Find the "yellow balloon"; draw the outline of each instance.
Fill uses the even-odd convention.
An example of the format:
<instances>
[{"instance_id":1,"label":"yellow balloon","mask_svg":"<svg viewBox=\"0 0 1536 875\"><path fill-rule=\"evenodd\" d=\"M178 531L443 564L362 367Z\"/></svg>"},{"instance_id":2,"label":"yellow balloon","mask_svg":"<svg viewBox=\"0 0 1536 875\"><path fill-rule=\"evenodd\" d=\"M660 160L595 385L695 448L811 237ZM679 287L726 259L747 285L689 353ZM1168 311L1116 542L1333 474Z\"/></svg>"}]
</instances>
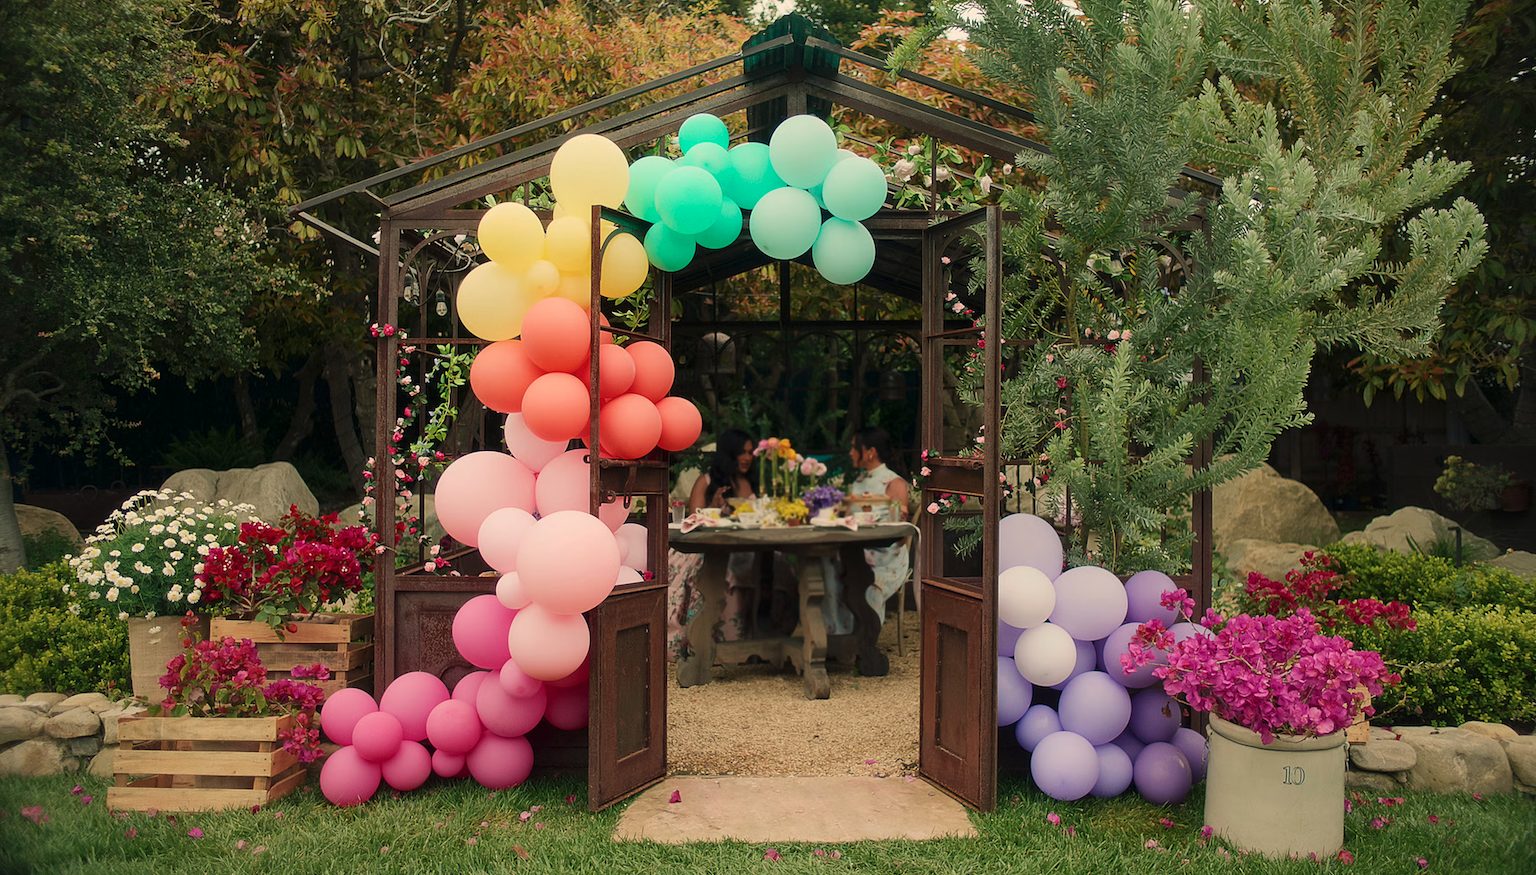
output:
<instances>
[{"instance_id":1,"label":"yellow balloon","mask_svg":"<svg viewBox=\"0 0 1536 875\"><path fill-rule=\"evenodd\" d=\"M526 270L534 261L543 257L544 243L544 231L542 222L534 212L522 204L507 202L492 207L481 219L477 234L482 249L492 260L518 272Z\"/></svg>"},{"instance_id":2,"label":"yellow balloon","mask_svg":"<svg viewBox=\"0 0 1536 875\"><path fill-rule=\"evenodd\" d=\"M466 329L476 336L488 341L498 341L514 338L520 334L524 315L535 300L518 274L500 263L493 261L478 265L467 274L460 284L457 299L458 314Z\"/></svg>"},{"instance_id":3,"label":"yellow balloon","mask_svg":"<svg viewBox=\"0 0 1536 875\"><path fill-rule=\"evenodd\" d=\"M628 189L629 175L628 162L622 150L607 138L594 134L581 134L565 142L557 151L552 161L550 176L551 187L557 201L573 206L599 204L612 207L620 206Z\"/></svg>"},{"instance_id":4,"label":"yellow balloon","mask_svg":"<svg viewBox=\"0 0 1536 875\"><path fill-rule=\"evenodd\" d=\"M537 298L547 297L557 291L561 279L559 270L553 263L547 260L541 259L532 263L526 272L525 281L531 294Z\"/></svg>"},{"instance_id":5,"label":"yellow balloon","mask_svg":"<svg viewBox=\"0 0 1536 875\"><path fill-rule=\"evenodd\" d=\"M591 300L591 278L589 273L575 274L562 273L559 287L554 296L568 299L576 303L585 310L590 310Z\"/></svg>"},{"instance_id":6,"label":"yellow balloon","mask_svg":"<svg viewBox=\"0 0 1536 875\"><path fill-rule=\"evenodd\" d=\"M610 298L621 298L630 295L643 285L649 273L649 265L646 252L641 241L632 235L625 233L611 239L603 252L601 266L601 295Z\"/></svg>"},{"instance_id":7,"label":"yellow balloon","mask_svg":"<svg viewBox=\"0 0 1536 875\"><path fill-rule=\"evenodd\" d=\"M552 220L546 232L546 258L564 274L585 274L590 270L592 242L589 223L570 215Z\"/></svg>"}]
</instances>

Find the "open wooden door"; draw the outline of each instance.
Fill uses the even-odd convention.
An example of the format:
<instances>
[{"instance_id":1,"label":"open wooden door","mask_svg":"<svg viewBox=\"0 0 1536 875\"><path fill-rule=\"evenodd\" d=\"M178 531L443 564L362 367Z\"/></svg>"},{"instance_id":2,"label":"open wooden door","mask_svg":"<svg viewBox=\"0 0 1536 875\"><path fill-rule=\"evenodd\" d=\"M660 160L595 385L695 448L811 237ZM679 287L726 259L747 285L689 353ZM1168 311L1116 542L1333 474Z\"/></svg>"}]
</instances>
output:
<instances>
[{"instance_id":1,"label":"open wooden door","mask_svg":"<svg viewBox=\"0 0 1536 875\"><path fill-rule=\"evenodd\" d=\"M996 604L998 551L997 536L1001 497L999 452L1001 336L998 328L1001 291L1001 208L995 205L931 226L923 232L923 278L922 391L923 444L930 452L923 464L932 472L924 481L922 507L942 493L980 498L984 533L980 577L949 575L946 568L947 550L942 518L931 513L922 516L922 548L918 570L921 612L920 775L944 791L980 811L992 810L996 803L997 751L996 709L997 633ZM985 372L984 442L978 455L969 447L945 447L943 429L946 353L975 349L980 341ZM951 289L951 268L943 260L957 240L982 230L985 271L984 329L945 327L946 295Z\"/></svg>"}]
</instances>

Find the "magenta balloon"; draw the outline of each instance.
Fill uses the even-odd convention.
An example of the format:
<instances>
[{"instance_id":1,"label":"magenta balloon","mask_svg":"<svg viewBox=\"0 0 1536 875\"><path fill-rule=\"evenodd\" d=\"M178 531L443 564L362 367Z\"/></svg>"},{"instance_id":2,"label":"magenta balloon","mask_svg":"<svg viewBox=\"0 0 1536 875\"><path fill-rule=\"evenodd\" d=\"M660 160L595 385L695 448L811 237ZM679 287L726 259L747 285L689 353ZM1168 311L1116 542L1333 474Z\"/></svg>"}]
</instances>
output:
<instances>
[{"instance_id":1,"label":"magenta balloon","mask_svg":"<svg viewBox=\"0 0 1536 875\"><path fill-rule=\"evenodd\" d=\"M501 573L516 572L516 555L524 537L536 521L532 514L520 508L509 507L498 509L490 514L481 525L477 535L477 542L481 556L490 567Z\"/></svg>"},{"instance_id":2,"label":"magenta balloon","mask_svg":"<svg viewBox=\"0 0 1536 875\"><path fill-rule=\"evenodd\" d=\"M403 739L403 729L398 718L388 712L376 711L362 717L358 722L353 733L353 744L360 756L369 762L382 763L394 756L398 750Z\"/></svg>"},{"instance_id":3,"label":"magenta balloon","mask_svg":"<svg viewBox=\"0 0 1536 875\"><path fill-rule=\"evenodd\" d=\"M550 462L540 471L535 487L537 509L542 518L563 510L589 513L590 499L589 465L585 460L588 451L583 448L568 451ZM611 531L616 531L628 516L628 509L619 497L599 507L599 516Z\"/></svg>"},{"instance_id":4,"label":"magenta balloon","mask_svg":"<svg viewBox=\"0 0 1536 875\"><path fill-rule=\"evenodd\" d=\"M439 478L435 487L435 508L439 521L447 533L455 539L469 546L476 546L480 526L493 511L503 507L519 507L531 511L534 506L534 474L528 467L507 453L480 451L463 456L453 461Z\"/></svg>"},{"instance_id":5,"label":"magenta balloon","mask_svg":"<svg viewBox=\"0 0 1536 875\"><path fill-rule=\"evenodd\" d=\"M448 690L439 678L426 672L416 671L397 677L385 691L380 700L380 710L388 712L398 719L402 727L404 739L414 741L426 740L426 720L433 708L450 697Z\"/></svg>"},{"instance_id":6,"label":"magenta balloon","mask_svg":"<svg viewBox=\"0 0 1536 875\"><path fill-rule=\"evenodd\" d=\"M1039 741L1030 759L1031 775L1037 787L1049 797L1062 801L1072 801L1088 795L1094 789L1099 777L1099 759L1093 745L1080 735L1065 730L1049 734Z\"/></svg>"},{"instance_id":7,"label":"magenta balloon","mask_svg":"<svg viewBox=\"0 0 1536 875\"><path fill-rule=\"evenodd\" d=\"M510 696L514 698L525 698L533 696L543 687L543 682L528 675L520 668L514 660L508 659L501 668L499 675L499 683L503 690Z\"/></svg>"},{"instance_id":8,"label":"magenta balloon","mask_svg":"<svg viewBox=\"0 0 1536 875\"><path fill-rule=\"evenodd\" d=\"M1177 704L1159 688L1150 688L1136 692L1131 698L1132 710L1129 726L1134 735L1143 743L1166 742L1173 738L1182 721L1181 713Z\"/></svg>"},{"instance_id":9,"label":"magenta balloon","mask_svg":"<svg viewBox=\"0 0 1536 875\"><path fill-rule=\"evenodd\" d=\"M535 604L555 614L579 614L595 607L613 590L620 566L618 544L611 530L600 520L583 511L570 510L552 513L539 519L522 543L517 556L518 575L522 585Z\"/></svg>"},{"instance_id":10,"label":"magenta balloon","mask_svg":"<svg viewBox=\"0 0 1536 875\"><path fill-rule=\"evenodd\" d=\"M329 695L322 706L320 715L321 727L328 740L339 745L350 745L353 741L353 732L360 719L367 714L376 712L378 707L372 696L360 689L354 688L343 688Z\"/></svg>"},{"instance_id":11,"label":"magenta balloon","mask_svg":"<svg viewBox=\"0 0 1536 875\"><path fill-rule=\"evenodd\" d=\"M1034 751L1041 739L1053 733L1061 731L1061 724L1055 709L1043 704L1036 704L1028 708L1023 716L1015 726L1015 736L1021 747L1027 751Z\"/></svg>"},{"instance_id":12,"label":"magenta balloon","mask_svg":"<svg viewBox=\"0 0 1536 875\"><path fill-rule=\"evenodd\" d=\"M645 526L633 523L623 523L615 534L620 547L622 556L621 561L627 567L643 571L648 569L648 531Z\"/></svg>"},{"instance_id":13,"label":"magenta balloon","mask_svg":"<svg viewBox=\"0 0 1536 875\"><path fill-rule=\"evenodd\" d=\"M381 765L382 778L389 786L398 791L406 792L419 788L432 774L432 756L420 742L404 741L400 745L395 755Z\"/></svg>"},{"instance_id":14,"label":"magenta balloon","mask_svg":"<svg viewBox=\"0 0 1536 875\"><path fill-rule=\"evenodd\" d=\"M522 736L534 728L543 717L547 702L547 695L541 686L532 696L517 698L510 696L499 683L488 682L481 685L477 695L476 710L481 722L489 732L508 738Z\"/></svg>"},{"instance_id":15,"label":"magenta balloon","mask_svg":"<svg viewBox=\"0 0 1536 875\"><path fill-rule=\"evenodd\" d=\"M550 441L539 437L528 429L522 413L509 413L504 421L503 431L504 443L510 453L532 471L537 473L550 461L564 453L568 442L563 440Z\"/></svg>"},{"instance_id":16,"label":"magenta balloon","mask_svg":"<svg viewBox=\"0 0 1536 875\"><path fill-rule=\"evenodd\" d=\"M533 751L528 741L522 737L508 738L488 733L465 759L470 774L478 783L490 789L504 789L516 786L525 781L531 772L533 764Z\"/></svg>"},{"instance_id":17,"label":"magenta balloon","mask_svg":"<svg viewBox=\"0 0 1536 875\"><path fill-rule=\"evenodd\" d=\"M1160 601L1164 592L1180 588L1169 576L1155 569L1136 573L1126 580L1125 585L1128 599L1127 622L1142 623L1158 618L1166 629L1180 619L1173 609L1161 607Z\"/></svg>"},{"instance_id":18,"label":"magenta balloon","mask_svg":"<svg viewBox=\"0 0 1536 875\"><path fill-rule=\"evenodd\" d=\"M1183 801L1188 795L1193 783L1192 771L1189 763L1177 747L1164 741L1149 744L1134 760L1134 780L1137 791L1148 801L1160 805L1176 804Z\"/></svg>"},{"instance_id":19,"label":"magenta balloon","mask_svg":"<svg viewBox=\"0 0 1536 875\"><path fill-rule=\"evenodd\" d=\"M1115 745L1121 747L1134 762L1135 757L1145 748L1145 744L1135 737L1136 736L1128 729L1112 742Z\"/></svg>"},{"instance_id":20,"label":"magenta balloon","mask_svg":"<svg viewBox=\"0 0 1536 875\"><path fill-rule=\"evenodd\" d=\"M1015 650L1017 641L1024 630L1010 626L999 620L997 626L998 654L1011 658Z\"/></svg>"},{"instance_id":21,"label":"magenta balloon","mask_svg":"<svg viewBox=\"0 0 1536 875\"><path fill-rule=\"evenodd\" d=\"M566 688L586 684L590 674L590 659L584 659L579 667L574 671L562 678L546 682L546 686L557 688Z\"/></svg>"},{"instance_id":22,"label":"magenta balloon","mask_svg":"<svg viewBox=\"0 0 1536 875\"><path fill-rule=\"evenodd\" d=\"M1191 769L1193 782L1202 781L1206 775L1208 750L1206 738L1196 731L1186 727L1179 727L1170 742L1183 753Z\"/></svg>"},{"instance_id":23,"label":"magenta balloon","mask_svg":"<svg viewBox=\"0 0 1536 875\"><path fill-rule=\"evenodd\" d=\"M1059 716L1063 729L1080 735L1096 746L1109 743L1126 729L1131 717L1131 699L1125 688L1104 672L1090 671L1070 681L1062 692L1058 708Z\"/></svg>"},{"instance_id":24,"label":"magenta balloon","mask_svg":"<svg viewBox=\"0 0 1536 875\"><path fill-rule=\"evenodd\" d=\"M322 766L319 782L321 791L327 800L338 806L347 807L358 805L370 799L378 789L382 776L380 766L363 759L354 747L345 746L330 755Z\"/></svg>"},{"instance_id":25,"label":"magenta balloon","mask_svg":"<svg viewBox=\"0 0 1536 875\"><path fill-rule=\"evenodd\" d=\"M502 575L498 580L495 594L498 601L505 608L515 611L526 607L532 603L532 599L527 593L518 574L513 571Z\"/></svg>"},{"instance_id":26,"label":"magenta balloon","mask_svg":"<svg viewBox=\"0 0 1536 875\"><path fill-rule=\"evenodd\" d=\"M1158 682L1152 673L1158 666L1167 665L1167 652L1153 647L1154 660L1150 663L1142 666L1128 675L1122 666L1121 657L1127 653L1129 645L1140 624L1136 622L1128 622L1114 631L1105 639L1102 660L1103 671L1126 687L1138 689L1152 686Z\"/></svg>"},{"instance_id":27,"label":"magenta balloon","mask_svg":"<svg viewBox=\"0 0 1536 875\"><path fill-rule=\"evenodd\" d=\"M566 688L555 688L549 691L549 699L544 718L548 724L556 729L567 731L572 731L587 727L589 720L589 690L584 686Z\"/></svg>"},{"instance_id":28,"label":"magenta balloon","mask_svg":"<svg viewBox=\"0 0 1536 875\"><path fill-rule=\"evenodd\" d=\"M1095 670L1098 666L1099 655L1094 642L1074 640L1076 651L1076 661L1071 673L1067 679L1057 684L1051 685L1051 689L1061 691L1075 678L1085 673Z\"/></svg>"},{"instance_id":29,"label":"magenta balloon","mask_svg":"<svg viewBox=\"0 0 1536 875\"><path fill-rule=\"evenodd\" d=\"M1045 574L1047 578L1053 579L1062 572L1064 553L1060 537L1050 523L1037 516L1021 513L1015 513L1002 518L999 524L999 570L1005 570L1012 567L1024 565L1036 568Z\"/></svg>"},{"instance_id":30,"label":"magenta balloon","mask_svg":"<svg viewBox=\"0 0 1536 875\"><path fill-rule=\"evenodd\" d=\"M429 714L427 722L427 738L436 749L453 754L464 754L473 748L483 734L483 728L474 703L456 698L452 698L437 705Z\"/></svg>"},{"instance_id":31,"label":"magenta balloon","mask_svg":"<svg viewBox=\"0 0 1536 875\"><path fill-rule=\"evenodd\" d=\"M1111 571L1094 566L1080 566L1063 572L1052 581L1056 591L1056 604L1049 619L1051 623L1062 627L1078 640L1094 641L1105 638L1126 621L1127 597L1123 584Z\"/></svg>"},{"instance_id":32,"label":"magenta balloon","mask_svg":"<svg viewBox=\"0 0 1536 875\"><path fill-rule=\"evenodd\" d=\"M466 755L460 754L451 754L440 749L433 752L432 757L432 766L434 773L441 777L450 779L460 777L467 774Z\"/></svg>"},{"instance_id":33,"label":"magenta balloon","mask_svg":"<svg viewBox=\"0 0 1536 875\"><path fill-rule=\"evenodd\" d=\"M1020 720L1031 705L1033 687L1019 672L1013 659L1008 657L997 657L997 723L999 727L1012 725Z\"/></svg>"},{"instance_id":34,"label":"magenta balloon","mask_svg":"<svg viewBox=\"0 0 1536 875\"><path fill-rule=\"evenodd\" d=\"M590 634L585 619L579 614L554 614L536 603L519 612L512 625L509 635L510 655L527 674L541 680L549 681L561 679L577 670L587 657L590 644Z\"/></svg>"},{"instance_id":35,"label":"magenta balloon","mask_svg":"<svg viewBox=\"0 0 1536 875\"><path fill-rule=\"evenodd\" d=\"M475 671L465 675L456 684L452 693L452 699L466 702L473 706L475 702L480 684L493 677L489 671Z\"/></svg>"},{"instance_id":36,"label":"magenta balloon","mask_svg":"<svg viewBox=\"0 0 1536 875\"><path fill-rule=\"evenodd\" d=\"M474 597L461 606L455 615L452 627L452 639L460 655L471 664L483 669L497 669L508 659L507 634L516 612L504 607L493 594L483 594Z\"/></svg>"},{"instance_id":37,"label":"magenta balloon","mask_svg":"<svg viewBox=\"0 0 1536 875\"><path fill-rule=\"evenodd\" d=\"M1116 796L1128 789L1133 780L1133 761L1124 749L1113 744L1096 746L1095 750L1099 760L1099 777L1091 792L1094 797L1107 798Z\"/></svg>"}]
</instances>

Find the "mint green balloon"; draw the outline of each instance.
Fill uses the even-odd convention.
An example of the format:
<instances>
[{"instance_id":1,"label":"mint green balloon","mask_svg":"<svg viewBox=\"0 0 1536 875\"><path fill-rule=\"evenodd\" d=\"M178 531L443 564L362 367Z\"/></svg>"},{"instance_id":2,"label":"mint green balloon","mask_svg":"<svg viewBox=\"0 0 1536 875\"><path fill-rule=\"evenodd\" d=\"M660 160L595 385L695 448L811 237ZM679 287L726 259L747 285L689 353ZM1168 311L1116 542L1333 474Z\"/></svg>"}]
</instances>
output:
<instances>
[{"instance_id":1,"label":"mint green balloon","mask_svg":"<svg viewBox=\"0 0 1536 875\"><path fill-rule=\"evenodd\" d=\"M731 170L721 181L725 194L744 209L753 209L763 195L785 184L773 169L768 144L749 142L736 145L729 150Z\"/></svg>"},{"instance_id":2,"label":"mint green balloon","mask_svg":"<svg viewBox=\"0 0 1536 875\"><path fill-rule=\"evenodd\" d=\"M714 224L696 237L697 246L709 249L722 249L732 244L739 238L743 225L743 215L741 209L728 197L722 199L719 216Z\"/></svg>"},{"instance_id":3,"label":"mint green balloon","mask_svg":"<svg viewBox=\"0 0 1536 875\"><path fill-rule=\"evenodd\" d=\"M674 168L674 161L665 157L652 155L643 157L632 164L629 169L629 183L624 202L629 212L633 215L646 221L654 223L661 219L655 205L655 193L659 182Z\"/></svg>"},{"instance_id":4,"label":"mint green balloon","mask_svg":"<svg viewBox=\"0 0 1536 875\"><path fill-rule=\"evenodd\" d=\"M696 244L691 237L679 234L662 224L655 224L646 232L644 246L651 264L661 270L673 272L683 269L690 263L695 253Z\"/></svg>"},{"instance_id":5,"label":"mint green balloon","mask_svg":"<svg viewBox=\"0 0 1536 875\"><path fill-rule=\"evenodd\" d=\"M712 143L718 145L722 150L728 148L730 136L728 129L724 122L713 114L701 113L689 117L681 126L679 132L679 144L681 151L685 154L701 143Z\"/></svg>"},{"instance_id":6,"label":"mint green balloon","mask_svg":"<svg viewBox=\"0 0 1536 875\"><path fill-rule=\"evenodd\" d=\"M656 208L662 223L677 233L690 236L703 232L718 219L723 194L719 183L709 172L700 167L678 166L661 179L655 194Z\"/></svg>"},{"instance_id":7,"label":"mint green balloon","mask_svg":"<svg viewBox=\"0 0 1536 875\"><path fill-rule=\"evenodd\" d=\"M834 217L823 223L811 249L813 262L822 276L832 283L843 285L855 283L863 279L871 269L875 258L875 245L870 233L861 223Z\"/></svg>"},{"instance_id":8,"label":"mint green balloon","mask_svg":"<svg viewBox=\"0 0 1536 875\"><path fill-rule=\"evenodd\" d=\"M838 218L858 222L875 215L884 204L887 193L886 179L883 170L873 161L867 158L855 156L850 160L839 162L829 171L822 189L822 199L826 209Z\"/></svg>"},{"instance_id":9,"label":"mint green balloon","mask_svg":"<svg viewBox=\"0 0 1536 875\"><path fill-rule=\"evenodd\" d=\"M769 192L760 199L751 213L749 223L750 236L761 252L772 258L785 260L799 257L808 250L817 238L821 224L821 211L814 198L802 189L785 186Z\"/></svg>"},{"instance_id":10,"label":"mint green balloon","mask_svg":"<svg viewBox=\"0 0 1536 875\"><path fill-rule=\"evenodd\" d=\"M781 122L770 137L769 151L773 169L784 182L797 188L808 189L822 182L835 161L837 148L835 134L825 121L813 115L796 115Z\"/></svg>"},{"instance_id":11,"label":"mint green balloon","mask_svg":"<svg viewBox=\"0 0 1536 875\"><path fill-rule=\"evenodd\" d=\"M730 169L730 158L726 149L713 142L703 142L694 146L678 161L678 165L699 167L707 171L718 179Z\"/></svg>"},{"instance_id":12,"label":"mint green balloon","mask_svg":"<svg viewBox=\"0 0 1536 875\"><path fill-rule=\"evenodd\" d=\"M809 191L817 201L818 205L826 211L827 207L824 192L825 181L809 189ZM850 159L858 157L855 153L849 150L841 148L837 150L837 156L833 165L834 169L840 164ZM830 178L831 171L827 174Z\"/></svg>"}]
</instances>

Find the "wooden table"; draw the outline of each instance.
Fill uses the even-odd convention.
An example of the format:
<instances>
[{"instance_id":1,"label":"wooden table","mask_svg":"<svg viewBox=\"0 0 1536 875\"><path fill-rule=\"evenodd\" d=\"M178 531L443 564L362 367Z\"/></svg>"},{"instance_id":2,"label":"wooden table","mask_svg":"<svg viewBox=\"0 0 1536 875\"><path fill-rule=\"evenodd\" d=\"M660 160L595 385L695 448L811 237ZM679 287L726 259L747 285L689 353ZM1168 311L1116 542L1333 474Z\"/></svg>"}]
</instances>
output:
<instances>
[{"instance_id":1,"label":"wooden table","mask_svg":"<svg viewBox=\"0 0 1536 875\"><path fill-rule=\"evenodd\" d=\"M917 533L916 527L906 522L862 526L855 530L844 527L803 526L747 529L718 527L699 528L685 534L675 527L669 533L669 547L682 553L703 553L703 562L695 583L702 607L687 629L691 655L678 662L678 681L682 688L710 682L710 668L716 664L739 664L754 655L775 664L790 662L804 675L807 699L827 699L831 691L825 665L830 645L855 654L860 674L883 677L888 671L888 660L877 644L882 623L865 598L865 591L873 582L873 574L863 556L864 549L891 545ZM733 552L779 551L798 557L799 618L802 635L716 644L713 633L724 607L728 556ZM822 610L826 591L821 559L842 556L843 578L842 601L856 619L852 635L829 638Z\"/></svg>"}]
</instances>

